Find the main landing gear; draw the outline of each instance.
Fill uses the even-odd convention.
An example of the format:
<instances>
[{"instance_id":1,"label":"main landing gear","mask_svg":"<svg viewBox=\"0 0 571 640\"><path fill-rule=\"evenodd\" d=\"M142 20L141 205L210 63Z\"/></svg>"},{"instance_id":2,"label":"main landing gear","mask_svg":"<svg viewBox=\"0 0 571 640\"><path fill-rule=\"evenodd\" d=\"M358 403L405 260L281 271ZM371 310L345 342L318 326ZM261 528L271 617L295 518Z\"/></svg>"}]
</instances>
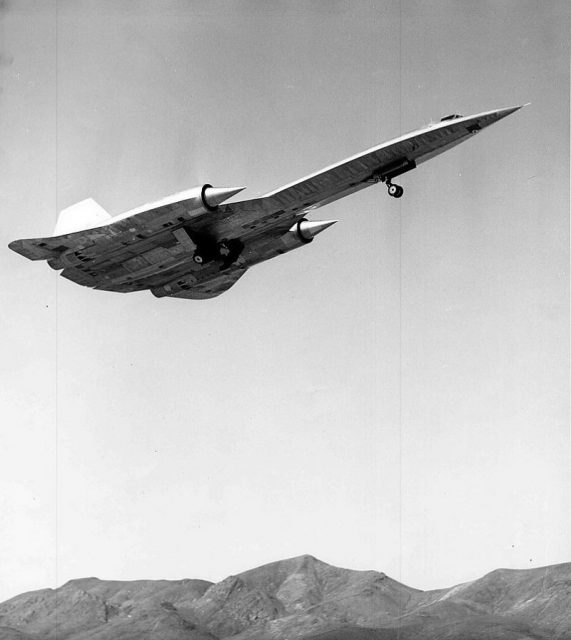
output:
<instances>
[{"instance_id":1,"label":"main landing gear","mask_svg":"<svg viewBox=\"0 0 571 640\"><path fill-rule=\"evenodd\" d=\"M219 243L204 241L197 246L192 258L196 264L200 265L214 261L221 262L220 270L229 268L239 257L244 247L243 243L237 239L232 239L228 240L223 240Z\"/></svg>"},{"instance_id":2,"label":"main landing gear","mask_svg":"<svg viewBox=\"0 0 571 640\"><path fill-rule=\"evenodd\" d=\"M391 182L387 180L386 185L387 183L387 189L389 196L396 198L399 198L403 196L404 190L401 186L394 184Z\"/></svg>"}]
</instances>

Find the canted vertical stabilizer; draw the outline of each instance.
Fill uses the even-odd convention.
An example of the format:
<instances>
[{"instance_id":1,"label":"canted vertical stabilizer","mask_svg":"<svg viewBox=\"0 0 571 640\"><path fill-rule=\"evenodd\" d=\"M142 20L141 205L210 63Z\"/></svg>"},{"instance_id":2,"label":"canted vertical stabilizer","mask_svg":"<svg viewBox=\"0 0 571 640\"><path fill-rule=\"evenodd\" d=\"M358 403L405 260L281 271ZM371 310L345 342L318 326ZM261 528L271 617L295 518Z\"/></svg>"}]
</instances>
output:
<instances>
[{"instance_id":1,"label":"canted vertical stabilizer","mask_svg":"<svg viewBox=\"0 0 571 640\"><path fill-rule=\"evenodd\" d=\"M106 212L104 208L91 198L89 198L64 209L60 212L54 232L53 236L58 236L104 225L111 220L111 216Z\"/></svg>"}]
</instances>

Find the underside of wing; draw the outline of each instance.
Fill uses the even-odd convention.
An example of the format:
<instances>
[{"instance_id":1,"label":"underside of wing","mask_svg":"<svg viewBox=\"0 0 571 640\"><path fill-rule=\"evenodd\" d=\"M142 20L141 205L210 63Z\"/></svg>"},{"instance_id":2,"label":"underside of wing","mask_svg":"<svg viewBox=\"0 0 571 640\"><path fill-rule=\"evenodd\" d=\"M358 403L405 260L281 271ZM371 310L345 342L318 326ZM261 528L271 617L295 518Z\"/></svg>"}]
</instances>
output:
<instances>
[{"instance_id":1,"label":"underside of wing","mask_svg":"<svg viewBox=\"0 0 571 640\"><path fill-rule=\"evenodd\" d=\"M62 241L58 238L47 237L45 238L37 238L16 240L9 243L9 248L23 256L31 260L48 260L56 258L65 251L70 249L69 243Z\"/></svg>"},{"instance_id":2,"label":"underside of wing","mask_svg":"<svg viewBox=\"0 0 571 640\"><path fill-rule=\"evenodd\" d=\"M159 245L164 241L168 242L174 228L207 216L208 213L198 213L189 207L190 199L173 200L169 197L166 204L161 203L144 210L135 210L111 219L107 222L98 226L55 236L17 240L10 243L9 247L16 252L32 260L57 260L65 253L69 262L56 268L104 261L110 254L116 259L128 259L134 246L136 254Z\"/></svg>"}]
</instances>

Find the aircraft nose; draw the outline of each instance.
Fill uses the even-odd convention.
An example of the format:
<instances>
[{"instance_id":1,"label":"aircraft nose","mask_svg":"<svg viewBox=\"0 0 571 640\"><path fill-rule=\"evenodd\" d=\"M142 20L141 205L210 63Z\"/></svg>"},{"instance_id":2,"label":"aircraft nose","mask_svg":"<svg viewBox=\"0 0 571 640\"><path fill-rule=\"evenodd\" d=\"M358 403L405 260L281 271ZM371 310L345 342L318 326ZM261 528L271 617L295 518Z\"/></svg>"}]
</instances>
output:
<instances>
[{"instance_id":1,"label":"aircraft nose","mask_svg":"<svg viewBox=\"0 0 571 640\"><path fill-rule=\"evenodd\" d=\"M470 132L475 133L487 127L512 114L527 105L526 104L494 110L478 114L468 119L465 124Z\"/></svg>"},{"instance_id":2,"label":"aircraft nose","mask_svg":"<svg viewBox=\"0 0 571 640\"><path fill-rule=\"evenodd\" d=\"M531 103L526 103L526 104L505 108L500 109L495 111L494 114L496 118L496 121L503 118L508 116L524 107L529 105Z\"/></svg>"}]
</instances>

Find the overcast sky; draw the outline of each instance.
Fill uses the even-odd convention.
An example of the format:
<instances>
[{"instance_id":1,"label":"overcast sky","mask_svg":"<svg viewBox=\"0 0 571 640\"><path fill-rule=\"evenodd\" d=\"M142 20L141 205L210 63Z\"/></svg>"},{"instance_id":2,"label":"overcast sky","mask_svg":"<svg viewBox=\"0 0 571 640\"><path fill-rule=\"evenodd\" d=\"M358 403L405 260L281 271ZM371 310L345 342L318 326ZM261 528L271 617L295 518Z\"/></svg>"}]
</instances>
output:
<instances>
[{"instance_id":1,"label":"overcast sky","mask_svg":"<svg viewBox=\"0 0 571 640\"><path fill-rule=\"evenodd\" d=\"M569 377L569 3L529 1L214 1L8 0L1 5L0 242L2 349L0 364L0 598L86 576L114 579L194 577L215 580L264 563L307 552L340 567L380 570L409 585L427 590L473 579L497 567L527 568L570 560ZM400 179L406 194L399 200L388 198L383 186L364 190L317 213L341 221L308 246L252 269L232 290L211 301L160 300L145 292L126 295L84 289L6 249L11 240L50 234L60 209L91 196L113 215L194 185L245 186L250 198L450 113L470 114L531 101L532 105Z\"/></svg>"}]
</instances>

